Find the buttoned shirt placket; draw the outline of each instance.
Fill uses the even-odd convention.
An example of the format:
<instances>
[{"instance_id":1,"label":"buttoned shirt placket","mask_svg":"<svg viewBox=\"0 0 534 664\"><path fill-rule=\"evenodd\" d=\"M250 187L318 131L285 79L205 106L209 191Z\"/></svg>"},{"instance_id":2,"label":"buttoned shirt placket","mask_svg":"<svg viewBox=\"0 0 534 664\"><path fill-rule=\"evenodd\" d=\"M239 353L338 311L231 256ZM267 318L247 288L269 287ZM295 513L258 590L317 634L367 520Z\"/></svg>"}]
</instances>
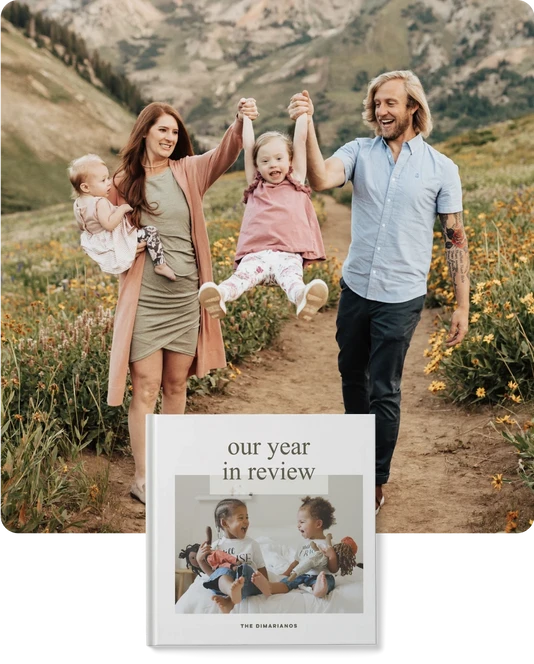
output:
<instances>
[{"instance_id":1,"label":"buttoned shirt placket","mask_svg":"<svg viewBox=\"0 0 534 664\"><path fill-rule=\"evenodd\" d=\"M409 159L412 154L411 146L406 141L403 144L396 163L394 159L390 148L384 139L382 139L382 147L386 152L390 169L390 178L385 198L382 214L380 219L378 232L369 275L369 280L367 294L367 299L379 299L379 295L382 289L377 283L380 275L388 271L388 266L383 264L381 251L382 252L385 244L386 236L393 212L395 197L399 186L400 176Z\"/></svg>"}]
</instances>

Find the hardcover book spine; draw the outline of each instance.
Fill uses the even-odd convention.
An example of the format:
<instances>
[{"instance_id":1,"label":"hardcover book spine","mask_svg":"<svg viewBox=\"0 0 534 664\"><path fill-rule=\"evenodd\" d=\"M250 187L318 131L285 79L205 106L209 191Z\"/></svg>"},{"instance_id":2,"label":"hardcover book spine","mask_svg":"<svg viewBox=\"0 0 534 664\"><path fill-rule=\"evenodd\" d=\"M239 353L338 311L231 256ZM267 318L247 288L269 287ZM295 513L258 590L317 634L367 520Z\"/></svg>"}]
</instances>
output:
<instances>
[{"instance_id":1,"label":"hardcover book spine","mask_svg":"<svg viewBox=\"0 0 534 664\"><path fill-rule=\"evenodd\" d=\"M157 645L156 640L156 599L155 595L157 586L156 573L156 557L154 549L156 540L155 498L155 484L156 480L155 475L156 462L154 458L156 447L156 419L154 415L148 415L146 419L146 485L145 489L146 495L146 553L147 603L147 646Z\"/></svg>"}]
</instances>

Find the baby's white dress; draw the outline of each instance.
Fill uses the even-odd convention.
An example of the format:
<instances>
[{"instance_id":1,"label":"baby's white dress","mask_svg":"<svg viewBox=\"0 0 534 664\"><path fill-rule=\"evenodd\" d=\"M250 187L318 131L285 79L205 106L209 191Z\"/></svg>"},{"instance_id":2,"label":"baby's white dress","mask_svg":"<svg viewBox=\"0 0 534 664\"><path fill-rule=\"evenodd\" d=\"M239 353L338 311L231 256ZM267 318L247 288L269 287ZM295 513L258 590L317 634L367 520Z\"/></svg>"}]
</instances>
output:
<instances>
[{"instance_id":1,"label":"baby's white dress","mask_svg":"<svg viewBox=\"0 0 534 664\"><path fill-rule=\"evenodd\" d=\"M107 199L102 197L86 196L81 196L74 201L74 214L81 232L81 247L92 259L96 261L104 272L114 274L122 273L130 268L134 260L138 241L136 229L130 224L126 215L116 227L111 231L104 229L98 220L97 211L97 204L100 199L107 202L110 214L118 208Z\"/></svg>"}]
</instances>

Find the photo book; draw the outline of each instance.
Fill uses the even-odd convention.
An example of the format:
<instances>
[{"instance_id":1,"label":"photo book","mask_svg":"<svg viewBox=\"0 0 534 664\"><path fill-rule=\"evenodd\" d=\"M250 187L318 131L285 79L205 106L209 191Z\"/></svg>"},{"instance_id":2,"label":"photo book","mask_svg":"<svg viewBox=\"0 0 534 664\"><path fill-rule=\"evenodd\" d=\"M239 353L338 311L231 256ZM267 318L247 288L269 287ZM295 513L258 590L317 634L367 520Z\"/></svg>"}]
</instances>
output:
<instances>
[{"instance_id":1,"label":"photo book","mask_svg":"<svg viewBox=\"0 0 534 664\"><path fill-rule=\"evenodd\" d=\"M147 643L153 646L191 645L336 644L376 644L375 531L375 461L374 416L367 415L154 415L147 417Z\"/></svg>"}]
</instances>

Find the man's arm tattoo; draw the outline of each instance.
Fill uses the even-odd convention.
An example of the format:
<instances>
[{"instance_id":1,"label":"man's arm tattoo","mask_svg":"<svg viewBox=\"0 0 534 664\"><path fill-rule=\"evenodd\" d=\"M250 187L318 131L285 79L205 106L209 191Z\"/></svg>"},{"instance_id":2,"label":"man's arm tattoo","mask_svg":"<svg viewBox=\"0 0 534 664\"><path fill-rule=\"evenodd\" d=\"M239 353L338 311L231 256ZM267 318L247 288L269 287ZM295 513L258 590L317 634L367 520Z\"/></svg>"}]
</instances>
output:
<instances>
[{"instance_id":1,"label":"man's arm tattoo","mask_svg":"<svg viewBox=\"0 0 534 664\"><path fill-rule=\"evenodd\" d=\"M446 214L439 214L445 243L446 257L455 292L456 293L458 285L469 282L469 258L467 238L465 232L463 224L463 213L461 212Z\"/></svg>"}]
</instances>

